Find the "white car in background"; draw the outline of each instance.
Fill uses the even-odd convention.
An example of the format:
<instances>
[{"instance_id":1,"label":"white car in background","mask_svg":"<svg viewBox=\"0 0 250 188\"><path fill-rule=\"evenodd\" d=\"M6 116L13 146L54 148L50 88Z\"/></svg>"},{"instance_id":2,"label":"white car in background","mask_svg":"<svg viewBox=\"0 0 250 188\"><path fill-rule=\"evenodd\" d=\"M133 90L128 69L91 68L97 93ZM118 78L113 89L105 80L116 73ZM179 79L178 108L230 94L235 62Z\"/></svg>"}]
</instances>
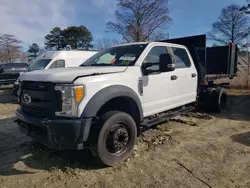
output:
<instances>
[{"instance_id":1,"label":"white car in background","mask_svg":"<svg viewBox=\"0 0 250 188\"><path fill-rule=\"evenodd\" d=\"M73 67L77 67L79 66L89 58L96 54L98 52L96 51L49 51L45 52L41 55L34 61L32 62L28 68L28 72L38 70L45 69L57 68L61 68L66 67L64 68Z\"/></svg>"}]
</instances>

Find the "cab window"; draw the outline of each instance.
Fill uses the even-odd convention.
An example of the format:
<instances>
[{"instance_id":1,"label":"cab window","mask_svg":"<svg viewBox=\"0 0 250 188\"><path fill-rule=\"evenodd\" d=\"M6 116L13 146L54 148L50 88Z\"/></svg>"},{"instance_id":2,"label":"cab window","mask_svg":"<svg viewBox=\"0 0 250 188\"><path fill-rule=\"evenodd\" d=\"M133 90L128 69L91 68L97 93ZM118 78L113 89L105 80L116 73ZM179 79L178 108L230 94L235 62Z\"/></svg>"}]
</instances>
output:
<instances>
[{"instance_id":1,"label":"cab window","mask_svg":"<svg viewBox=\"0 0 250 188\"><path fill-rule=\"evenodd\" d=\"M145 71L146 71L146 74L155 74L160 71L159 70L160 55L163 54L167 54L168 52L167 53L167 48L163 46L155 46L157 47L153 47L149 52L143 62L143 67L147 67Z\"/></svg>"},{"instance_id":2,"label":"cab window","mask_svg":"<svg viewBox=\"0 0 250 188\"><path fill-rule=\"evenodd\" d=\"M187 68L191 66L191 63L188 55L186 50L182 48L174 48L173 46L172 50L175 58L176 65L175 67L176 69L181 68Z\"/></svg>"}]
</instances>

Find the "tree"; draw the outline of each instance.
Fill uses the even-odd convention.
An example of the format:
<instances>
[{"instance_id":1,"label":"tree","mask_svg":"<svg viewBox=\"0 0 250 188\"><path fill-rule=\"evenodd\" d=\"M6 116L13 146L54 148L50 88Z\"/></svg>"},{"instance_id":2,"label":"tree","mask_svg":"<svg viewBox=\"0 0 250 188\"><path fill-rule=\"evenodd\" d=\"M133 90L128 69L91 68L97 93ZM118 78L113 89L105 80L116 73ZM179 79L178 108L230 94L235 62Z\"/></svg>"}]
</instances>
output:
<instances>
[{"instance_id":1,"label":"tree","mask_svg":"<svg viewBox=\"0 0 250 188\"><path fill-rule=\"evenodd\" d=\"M98 50L100 50L111 47L112 46L119 44L119 43L117 40L113 39L105 38L101 38L103 39L99 39L97 42L97 46Z\"/></svg>"},{"instance_id":2,"label":"tree","mask_svg":"<svg viewBox=\"0 0 250 188\"><path fill-rule=\"evenodd\" d=\"M57 50L59 50L63 48L63 41L64 41L61 28L60 27L56 27L52 29L49 34L45 36L45 49L50 50L54 48Z\"/></svg>"},{"instance_id":3,"label":"tree","mask_svg":"<svg viewBox=\"0 0 250 188\"><path fill-rule=\"evenodd\" d=\"M223 9L218 19L218 21L214 22L212 26L212 30L208 33L208 39L219 42L219 43L228 44L229 42L236 43L241 43L247 37L249 29L249 18L245 15L240 12L240 6L234 4L228 6Z\"/></svg>"},{"instance_id":4,"label":"tree","mask_svg":"<svg viewBox=\"0 0 250 188\"><path fill-rule=\"evenodd\" d=\"M22 55L22 47L20 46L21 42L21 41L16 39L14 35L4 34L2 35L0 35L0 45L1 57L1 61L3 61L7 62L12 63L16 60L20 58Z\"/></svg>"},{"instance_id":5,"label":"tree","mask_svg":"<svg viewBox=\"0 0 250 188\"><path fill-rule=\"evenodd\" d=\"M246 14L250 14L250 0L247 0L248 4L247 6L244 6L239 9L240 11L241 12Z\"/></svg>"},{"instance_id":6,"label":"tree","mask_svg":"<svg viewBox=\"0 0 250 188\"><path fill-rule=\"evenodd\" d=\"M39 46L37 45L39 44L34 43L30 46L29 47L29 48L27 52L29 53L29 58L36 59L37 57L37 55L40 50Z\"/></svg>"},{"instance_id":7,"label":"tree","mask_svg":"<svg viewBox=\"0 0 250 188\"><path fill-rule=\"evenodd\" d=\"M87 50L93 46L91 43L93 39L91 32L85 27L83 26L75 27L77 26L71 26L73 27L69 27L63 30L59 27L56 27L51 30L49 34L45 36L45 49L50 50L56 48L54 49L59 50L64 48L68 45L70 45L72 49L75 49L80 48L86 50Z\"/></svg>"},{"instance_id":8,"label":"tree","mask_svg":"<svg viewBox=\"0 0 250 188\"><path fill-rule=\"evenodd\" d=\"M119 34L128 42L134 41L136 42L149 40L152 34L153 34L161 29L165 29L171 21L171 19L169 16L168 4L168 0L119 0L119 3L117 5L117 9L115 13L117 23L111 21L107 23L107 31L117 32Z\"/></svg>"},{"instance_id":9,"label":"tree","mask_svg":"<svg viewBox=\"0 0 250 188\"><path fill-rule=\"evenodd\" d=\"M85 26L81 26L77 27L76 26L72 26L67 28L62 31L63 39L63 47L65 47L68 45L70 45L72 49L78 49L78 48L86 50L94 46L90 43L93 41L93 37L91 33Z\"/></svg>"},{"instance_id":10,"label":"tree","mask_svg":"<svg viewBox=\"0 0 250 188\"><path fill-rule=\"evenodd\" d=\"M169 39L169 35L167 32L167 34L163 32L159 31L154 33L150 36L150 41L157 41Z\"/></svg>"}]
</instances>

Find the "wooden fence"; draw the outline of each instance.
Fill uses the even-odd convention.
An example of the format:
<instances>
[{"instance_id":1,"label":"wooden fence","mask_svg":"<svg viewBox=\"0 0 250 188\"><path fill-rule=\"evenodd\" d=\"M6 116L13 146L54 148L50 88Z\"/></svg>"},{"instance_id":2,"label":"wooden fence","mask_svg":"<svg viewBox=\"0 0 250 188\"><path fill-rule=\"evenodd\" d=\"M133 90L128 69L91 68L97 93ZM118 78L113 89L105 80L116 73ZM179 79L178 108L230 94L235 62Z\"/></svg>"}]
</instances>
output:
<instances>
[{"instance_id":1,"label":"wooden fence","mask_svg":"<svg viewBox=\"0 0 250 188\"><path fill-rule=\"evenodd\" d=\"M249 64L248 59L247 57L239 56L237 66L238 71L237 72L237 77L230 81L230 85L233 87L238 88L250 88L250 68Z\"/></svg>"}]
</instances>

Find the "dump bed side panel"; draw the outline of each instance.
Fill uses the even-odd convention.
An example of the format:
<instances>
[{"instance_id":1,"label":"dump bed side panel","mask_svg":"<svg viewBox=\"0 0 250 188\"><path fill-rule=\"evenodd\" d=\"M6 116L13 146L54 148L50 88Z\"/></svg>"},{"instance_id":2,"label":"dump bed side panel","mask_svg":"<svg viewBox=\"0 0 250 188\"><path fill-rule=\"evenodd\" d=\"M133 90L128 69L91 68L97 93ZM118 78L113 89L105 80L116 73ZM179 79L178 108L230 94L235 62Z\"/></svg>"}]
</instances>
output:
<instances>
[{"instance_id":1,"label":"dump bed side panel","mask_svg":"<svg viewBox=\"0 0 250 188\"><path fill-rule=\"evenodd\" d=\"M222 74L227 75L230 77L232 77L236 75L237 71L237 67L238 51L237 45L233 44L232 44L225 46L211 47L207 48L206 57L206 74Z\"/></svg>"}]
</instances>

